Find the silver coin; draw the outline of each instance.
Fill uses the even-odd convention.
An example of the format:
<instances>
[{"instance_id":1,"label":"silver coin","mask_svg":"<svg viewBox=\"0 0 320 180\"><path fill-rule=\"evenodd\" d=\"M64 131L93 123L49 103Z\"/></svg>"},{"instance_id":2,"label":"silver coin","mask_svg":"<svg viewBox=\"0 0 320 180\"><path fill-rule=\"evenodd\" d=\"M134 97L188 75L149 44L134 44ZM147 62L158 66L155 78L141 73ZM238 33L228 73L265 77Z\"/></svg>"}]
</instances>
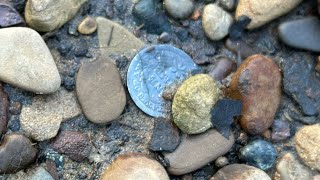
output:
<instances>
[{"instance_id":1,"label":"silver coin","mask_svg":"<svg viewBox=\"0 0 320 180\"><path fill-rule=\"evenodd\" d=\"M190 72L195 71L200 69L193 61L190 56L189 56L181 50L170 45L157 45L148 47L140 51L132 60L127 73L127 84L130 95L133 100L138 107L147 114L154 117L165 117L167 113L165 107L165 101L162 96L164 89L175 82L184 80Z\"/></svg>"}]
</instances>

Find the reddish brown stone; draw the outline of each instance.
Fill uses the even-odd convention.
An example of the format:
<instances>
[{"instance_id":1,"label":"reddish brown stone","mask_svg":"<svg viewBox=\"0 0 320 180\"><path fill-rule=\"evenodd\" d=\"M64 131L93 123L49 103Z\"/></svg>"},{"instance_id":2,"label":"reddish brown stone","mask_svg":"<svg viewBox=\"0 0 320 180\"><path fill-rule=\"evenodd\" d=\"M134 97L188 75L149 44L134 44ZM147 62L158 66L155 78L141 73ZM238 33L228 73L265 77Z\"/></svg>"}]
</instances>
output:
<instances>
[{"instance_id":1,"label":"reddish brown stone","mask_svg":"<svg viewBox=\"0 0 320 180\"><path fill-rule=\"evenodd\" d=\"M280 102L281 94L281 76L279 68L272 60L262 55L254 55L249 57L243 62L234 75L231 81L230 86L227 90L227 94L229 97L242 100L243 105L242 108L242 116L240 120L240 123L243 129L252 134L260 134L266 131L272 124L274 120L274 116L276 112Z\"/></svg>"},{"instance_id":2,"label":"reddish brown stone","mask_svg":"<svg viewBox=\"0 0 320 180\"><path fill-rule=\"evenodd\" d=\"M195 9L192 15L191 14L191 19L196 20L198 20L200 18L201 14L200 9Z\"/></svg>"},{"instance_id":3,"label":"reddish brown stone","mask_svg":"<svg viewBox=\"0 0 320 180\"><path fill-rule=\"evenodd\" d=\"M57 168L55 162L49 159L47 159L46 162L46 168L47 170L53 178L55 180L59 180L59 178Z\"/></svg>"},{"instance_id":4,"label":"reddish brown stone","mask_svg":"<svg viewBox=\"0 0 320 180\"><path fill-rule=\"evenodd\" d=\"M1 84L0 85L0 136L6 132L8 120L8 111L9 103L7 94L3 91L3 88Z\"/></svg>"}]
</instances>

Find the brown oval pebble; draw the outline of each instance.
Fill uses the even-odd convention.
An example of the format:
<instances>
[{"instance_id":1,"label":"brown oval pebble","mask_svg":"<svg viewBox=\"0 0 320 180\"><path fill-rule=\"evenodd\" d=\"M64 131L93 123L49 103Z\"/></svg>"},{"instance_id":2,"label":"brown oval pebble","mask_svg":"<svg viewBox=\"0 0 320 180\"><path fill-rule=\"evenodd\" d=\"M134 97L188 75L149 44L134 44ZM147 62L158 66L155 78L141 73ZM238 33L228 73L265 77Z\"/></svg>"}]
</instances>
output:
<instances>
[{"instance_id":1,"label":"brown oval pebble","mask_svg":"<svg viewBox=\"0 0 320 180\"><path fill-rule=\"evenodd\" d=\"M35 160L37 152L37 150L29 139L22 135L13 133L15 134L6 135L0 147L0 174L7 173L12 173L24 168L25 168Z\"/></svg>"},{"instance_id":2,"label":"brown oval pebble","mask_svg":"<svg viewBox=\"0 0 320 180\"><path fill-rule=\"evenodd\" d=\"M217 61L217 62L214 68L213 68L209 71L209 75L215 79L217 81L219 81L223 79L229 75L236 67L236 63L229 59L230 58L224 57L220 57Z\"/></svg>"},{"instance_id":3,"label":"brown oval pebble","mask_svg":"<svg viewBox=\"0 0 320 180\"><path fill-rule=\"evenodd\" d=\"M3 91L2 83L1 85L0 83L0 136L6 132L8 120L8 111L9 103L7 94Z\"/></svg>"},{"instance_id":4,"label":"brown oval pebble","mask_svg":"<svg viewBox=\"0 0 320 180\"><path fill-rule=\"evenodd\" d=\"M91 34L97 30L97 23L94 18L93 18L89 16L87 17L80 23L78 27L78 31L82 34L88 35Z\"/></svg>"},{"instance_id":5,"label":"brown oval pebble","mask_svg":"<svg viewBox=\"0 0 320 180\"><path fill-rule=\"evenodd\" d=\"M270 59L262 55L254 55L247 58L240 66L232 78L230 86L227 90L227 95L232 98L239 99L243 102L242 109L242 116L240 120L240 123L243 129L252 134L260 134L266 131L272 124L274 120L274 116L276 112L280 102L281 94L281 76L278 65L276 64Z\"/></svg>"},{"instance_id":6,"label":"brown oval pebble","mask_svg":"<svg viewBox=\"0 0 320 180\"><path fill-rule=\"evenodd\" d=\"M226 166L219 170L210 180L271 180L271 178L263 171L255 167L243 164L232 164L227 166Z\"/></svg>"},{"instance_id":7,"label":"brown oval pebble","mask_svg":"<svg viewBox=\"0 0 320 180\"><path fill-rule=\"evenodd\" d=\"M76 84L76 90L78 98L84 114L89 120L95 123L104 124L109 122L117 118L122 112L126 104L126 96L121 80L120 74L116 66L110 59L106 58L107 59L101 59L88 63L83 64L79 70L77 77Z\"/></svg>"},{"instance_id":8,"label":"brown oval pebble","mask_svg":"<svg viewBox=\"0 0 320 180\"><path fill-rule=\"evenodd\" d=\"M127 154L121 155L116 158L112 163L103 173L100 178L100 180L156 180L169 180L168 174L167 173L160 163L159 163L155 160L149 158L142 154L134 153L129 153Z\"/></svg>"},{"instance_id":9,"label":"brown oval pebble","mask_svg":"<svg viewBox=\"0 0 320 180\"><path fill-rule=\"evenodd\" d=\"M72 131L62 131L54 140L51 144L54 150L60 153L65 154L75 161L81 161L85 159L85 158L89 156L91 150L91 146L88 139L87 135L84 134L80 132Z\"/></svg>"},{"instance_id":10,"label":"brown oval pebble","mask_svg":"<svg viewBox=\"0 0 320 180\"><path fill-rule=\"evenodd\" d=\"M300 158L301 158L306 165L308 165L311 169L315 169L319 171L320 171L320 124L317 124L313 125L305 126L296 133L295 137L296 149Z\"/></svg>"}]
</instances>

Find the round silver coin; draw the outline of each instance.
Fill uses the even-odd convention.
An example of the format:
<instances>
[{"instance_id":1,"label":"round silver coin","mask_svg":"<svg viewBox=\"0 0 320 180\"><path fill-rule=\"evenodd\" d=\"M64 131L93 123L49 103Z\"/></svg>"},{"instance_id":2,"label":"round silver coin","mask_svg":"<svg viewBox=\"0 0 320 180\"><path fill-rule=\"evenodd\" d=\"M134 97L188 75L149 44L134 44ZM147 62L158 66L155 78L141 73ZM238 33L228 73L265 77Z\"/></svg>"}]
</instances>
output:
<instances>
[{"instance_id":1,"label":"round silver coin","mask_svg":"<svg viewBox=\"0 0 320 180\"><path fill-rule=\"evenodd\" d=\"M165 117L167 113L165 107L165 101L162 97L162 94L165 88L175 82L184 80L190 72L199 70L199 68L188 55L181 50L170 45L157 45L148 47L140 51L132 60L127 73L127 84L130 95L133 100L138 107L147 114L154 117Z\"/></svg>"}]
</instances>

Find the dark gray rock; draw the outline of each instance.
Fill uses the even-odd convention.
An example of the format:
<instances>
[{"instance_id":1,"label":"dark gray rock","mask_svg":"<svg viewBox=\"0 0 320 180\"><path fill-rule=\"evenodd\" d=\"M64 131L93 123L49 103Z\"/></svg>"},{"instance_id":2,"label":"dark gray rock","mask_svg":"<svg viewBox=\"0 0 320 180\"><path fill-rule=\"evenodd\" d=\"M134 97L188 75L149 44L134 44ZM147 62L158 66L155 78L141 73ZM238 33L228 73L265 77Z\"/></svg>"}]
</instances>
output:
<instances>
[{"instance_id":1,"label":"dark gray rock","mask_svg":"<svg viewBox=\"0 0 320 180\"><path fill-rule=\"evenodd\" d=\"M216 63L214 67L215 68L209 68L209 70L208 74L213 77L216 81L220 81L226 77L233 71L236 69L236 63L229 59L230 58L225 57L222 57L218 58Z\"/></svg>"},{"instance_id":2,"label":"dark gray rock","mask_svg":"<svg viewBox=\"0 0 320 180\"><path fill-rule=\"evenodd\" d=\"M0 85L0 137L1 139L1 135L5 133L7 128L8 118L8 111L9 103L7 94L3 91L3 88L1 82Z\"/></svg>"},{"instance_id":3,"label":"dark gray rock","mask_svg":"<svg viewBox=\"0 0 320 180\"><path fill-rule=\"evenodd\" d=\"M180 137L178 128L173 125L170 121L163 118L160 118L155 120L155 126L154 128L152 137L149 148L153 151L165 151L172 152L176 149L180 142Z\"/></svg>"},{"instance_id":4,"label":"dark gray rock","mask_svg":"<svg viewBox=\"0 0 320 180\"><path fill-rule=\"evenodd\" d=\"M282 23L279 27L279 36L282 41L286 44L293 47L312 51L319 52L320 52L320 20L316 17L309 17L301 19Z\"/></svg>"},{"instance_id":5,"label":"dark gray rock","mask_svg":"<svg viewBox=\"0 0 320 180\"><path fill-rule=\"evenodd\" d=\"M8 27L12 26L23 25L25 24L23 19L17 11L12 7L8 4L0 3L0 27Z\"/></svg>"}]
</instances>

